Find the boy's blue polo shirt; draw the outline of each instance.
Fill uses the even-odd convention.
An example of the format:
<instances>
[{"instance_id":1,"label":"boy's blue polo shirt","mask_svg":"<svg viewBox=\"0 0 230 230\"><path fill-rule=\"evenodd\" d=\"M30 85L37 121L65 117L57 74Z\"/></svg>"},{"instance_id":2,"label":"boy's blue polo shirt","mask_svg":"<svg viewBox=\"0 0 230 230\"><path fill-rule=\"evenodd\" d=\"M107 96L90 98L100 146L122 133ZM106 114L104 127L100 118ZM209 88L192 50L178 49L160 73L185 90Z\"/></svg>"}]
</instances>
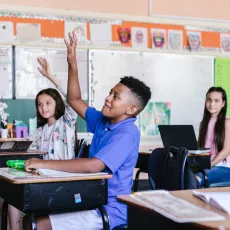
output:
<instances>
[{"instance_id":1,"label":"boy's blue polo shirt","mask_svg":"<svg viewBox=\"0 0 230 230\"><path fill-rule=\"evenodd\" d=\"M130 118L117 123L110 126L109 119L103 116L102 113L90 107L86 111L86 116L85 116L88 132L94 133L93 139L90 148L89 157L95 157L102 161L106 166L105 171L113 174L112 178L108 180L108 203L105 207L110 219L110 227L111 229L118 225L125 224L127 221L127 207L116 200L116 196L123 194L130 194L133 181L133 170L137 162L140 138L140 134L134 122L135 122L136 118Z\"/></svg>"}]
</instances>

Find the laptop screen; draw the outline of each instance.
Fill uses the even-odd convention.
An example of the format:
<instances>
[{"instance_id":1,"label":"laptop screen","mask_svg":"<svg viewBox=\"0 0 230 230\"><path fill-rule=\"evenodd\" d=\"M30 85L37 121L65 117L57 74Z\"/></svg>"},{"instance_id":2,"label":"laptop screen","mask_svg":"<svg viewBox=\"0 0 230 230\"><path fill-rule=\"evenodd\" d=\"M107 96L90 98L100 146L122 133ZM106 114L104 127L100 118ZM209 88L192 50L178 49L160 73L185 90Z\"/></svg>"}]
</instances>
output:
<instances>
[{"instance_id":1,"label":"laptop screen","mask_svg":"<svg viewBox=\"0 0 230 230\"><path fill-rule=\"evenodd\" d=\"M198 149L198 146L195 134L194 129L192 125L158 125L159 129L162 140L164 147L168 148L168 147L172 146L179 147L184 147L191 150L195 150Z\"/></svg>"}]
</instances>

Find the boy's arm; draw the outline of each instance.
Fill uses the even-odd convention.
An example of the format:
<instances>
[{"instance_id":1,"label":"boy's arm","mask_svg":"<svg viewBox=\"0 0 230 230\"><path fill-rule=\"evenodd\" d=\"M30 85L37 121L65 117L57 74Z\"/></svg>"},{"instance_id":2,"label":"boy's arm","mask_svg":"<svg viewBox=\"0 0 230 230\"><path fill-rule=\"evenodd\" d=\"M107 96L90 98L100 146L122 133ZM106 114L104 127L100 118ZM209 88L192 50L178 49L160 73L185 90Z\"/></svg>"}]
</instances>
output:
<instances>
[{"instance_id":1,"label":"boy's arm","mask_svg":"<svg viewBox=\"0 0 230 230\"><path fill-rule=\"evenodd\" d=\"M25 170L29 172L33 170L34 169L48 169L62 171L76 173L95 173L100 172L105 169L105 165L103 162L96 158L80 158L69 160L44 160L33 158L31 158L25 162Z\"/></svg>"},{"instance_id":2,"label":"boy's arm","mask_svg":"<svg viewBox=\"0 0 230 230\"><path fill-rule=\"evenodd\" d=\"M78 76L78 70L76 56L76 52L77 40L76 36L73 31L73 34L69 33L69 43L65 38L65 43L67 48L67 52L68 72L68 86L67 97L67 101L74 110L84 119L85 119L85 113L88 107L88 105L83 101L81 97L81 93Z\"/></svg>"}]
</instances>

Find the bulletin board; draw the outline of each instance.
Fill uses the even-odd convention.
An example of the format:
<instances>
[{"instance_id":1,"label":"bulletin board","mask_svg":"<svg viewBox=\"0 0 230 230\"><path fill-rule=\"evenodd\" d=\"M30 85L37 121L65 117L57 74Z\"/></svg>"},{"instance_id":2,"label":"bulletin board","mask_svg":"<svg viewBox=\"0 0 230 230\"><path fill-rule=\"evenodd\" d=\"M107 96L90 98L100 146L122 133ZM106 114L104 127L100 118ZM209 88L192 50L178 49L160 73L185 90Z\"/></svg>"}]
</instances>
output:
<instances>
[{"instance_id":1,"label":"bulletin board","mask_svg":"<svg viewBox=\"0 0 230 230\"><path fill-rule=\"evenodd\" d=\"M50 64L51 70L56 77L60 80L67 86L68 74L67 56L66 49L53 49L29 47L16 47L16 96L17 99L34 99L39 91L46 88L54 87L54 85L45 77L41 75L37 68L39 65L37 59L39 56L46 57ZM88 100L88 50L77 50L77 58L79 78L82 94L83 99Z\"/></svg>"},{"instance_id":2,"label":"bulletin board","mask_svg":"<svg viewBox=\"0 0 230 230\"><path fill-rule=\"evenodd\" d=\"M12 23L12 36L14 36L13 40L22 43L38 42L51 44L56 43L63 43L63 38L67 36L68 32L74 31L78 34L79 40L79 44L94 45L109 47L113 46L130 47L141 50L146 49L160 49L176 51L181 50L187 50L207 52L211 51L220 52L230 52L230 30L225 28L218 28L194 25L195 26L179 25L161 24L120 20L119 19L115 20L92 18L87 18L71 16L39 15L27 13L11 13L0 12L0 23ZM156 45L157 41L156 40L160 38L164 44ZM7 30L0 29L1 34L2 33ZM37 31L37 36L33 37L33 35ZM23 31L28 38L22 35ZM34 33L29 33L32 28Z\"/></svg>"}]
</instances>

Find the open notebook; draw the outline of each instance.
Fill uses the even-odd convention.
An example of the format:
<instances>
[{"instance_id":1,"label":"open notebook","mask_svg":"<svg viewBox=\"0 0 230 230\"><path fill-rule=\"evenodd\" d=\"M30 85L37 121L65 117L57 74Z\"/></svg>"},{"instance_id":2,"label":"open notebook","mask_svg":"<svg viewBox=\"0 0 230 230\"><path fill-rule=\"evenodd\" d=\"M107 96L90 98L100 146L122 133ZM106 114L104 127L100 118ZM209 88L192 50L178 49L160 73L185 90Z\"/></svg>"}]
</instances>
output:
<instances>
[{"instance_id":1,"label":"open notebook","mask_svg":"<svg viewBox=\"0 0 230 230\"><path fill-rule=\"evenodd\" d=\"M23 170L19 170L11 168L0 168L0 176L3 176L12 179L16 179L35 178L39 178L40 176L48 178L51 177L84 177L102 175L107 175L108 173L101 172L99 173L71 173L60 171L45 169L41 169L37 170L37 173L30 173Z\"/></svg>"},{"instance_id":2,"label":"open notebook","mask_svg":"<svg viewBox=\"0 0 230 230\"><path fill-rule=\"evenodd\" d=\"M105 175L109 174L104 172L94 173L72 173L61 171L46 169L38 169L37 172L40 175L46 177L74 177L78 176L80 177L87 176L85 177L90 176Z\"/></svg>"},{"instance_id":3,"label":"open notebook","mask_svg":"<svg viewBox=\"0 0 230 230\"><path fill-rule=\"evenodd\" d=\"M193 195L201 199L205 202L213 206L226 212L230 215L230 192L203 192L193 191Z\"/></svg>"}]
</instances>

